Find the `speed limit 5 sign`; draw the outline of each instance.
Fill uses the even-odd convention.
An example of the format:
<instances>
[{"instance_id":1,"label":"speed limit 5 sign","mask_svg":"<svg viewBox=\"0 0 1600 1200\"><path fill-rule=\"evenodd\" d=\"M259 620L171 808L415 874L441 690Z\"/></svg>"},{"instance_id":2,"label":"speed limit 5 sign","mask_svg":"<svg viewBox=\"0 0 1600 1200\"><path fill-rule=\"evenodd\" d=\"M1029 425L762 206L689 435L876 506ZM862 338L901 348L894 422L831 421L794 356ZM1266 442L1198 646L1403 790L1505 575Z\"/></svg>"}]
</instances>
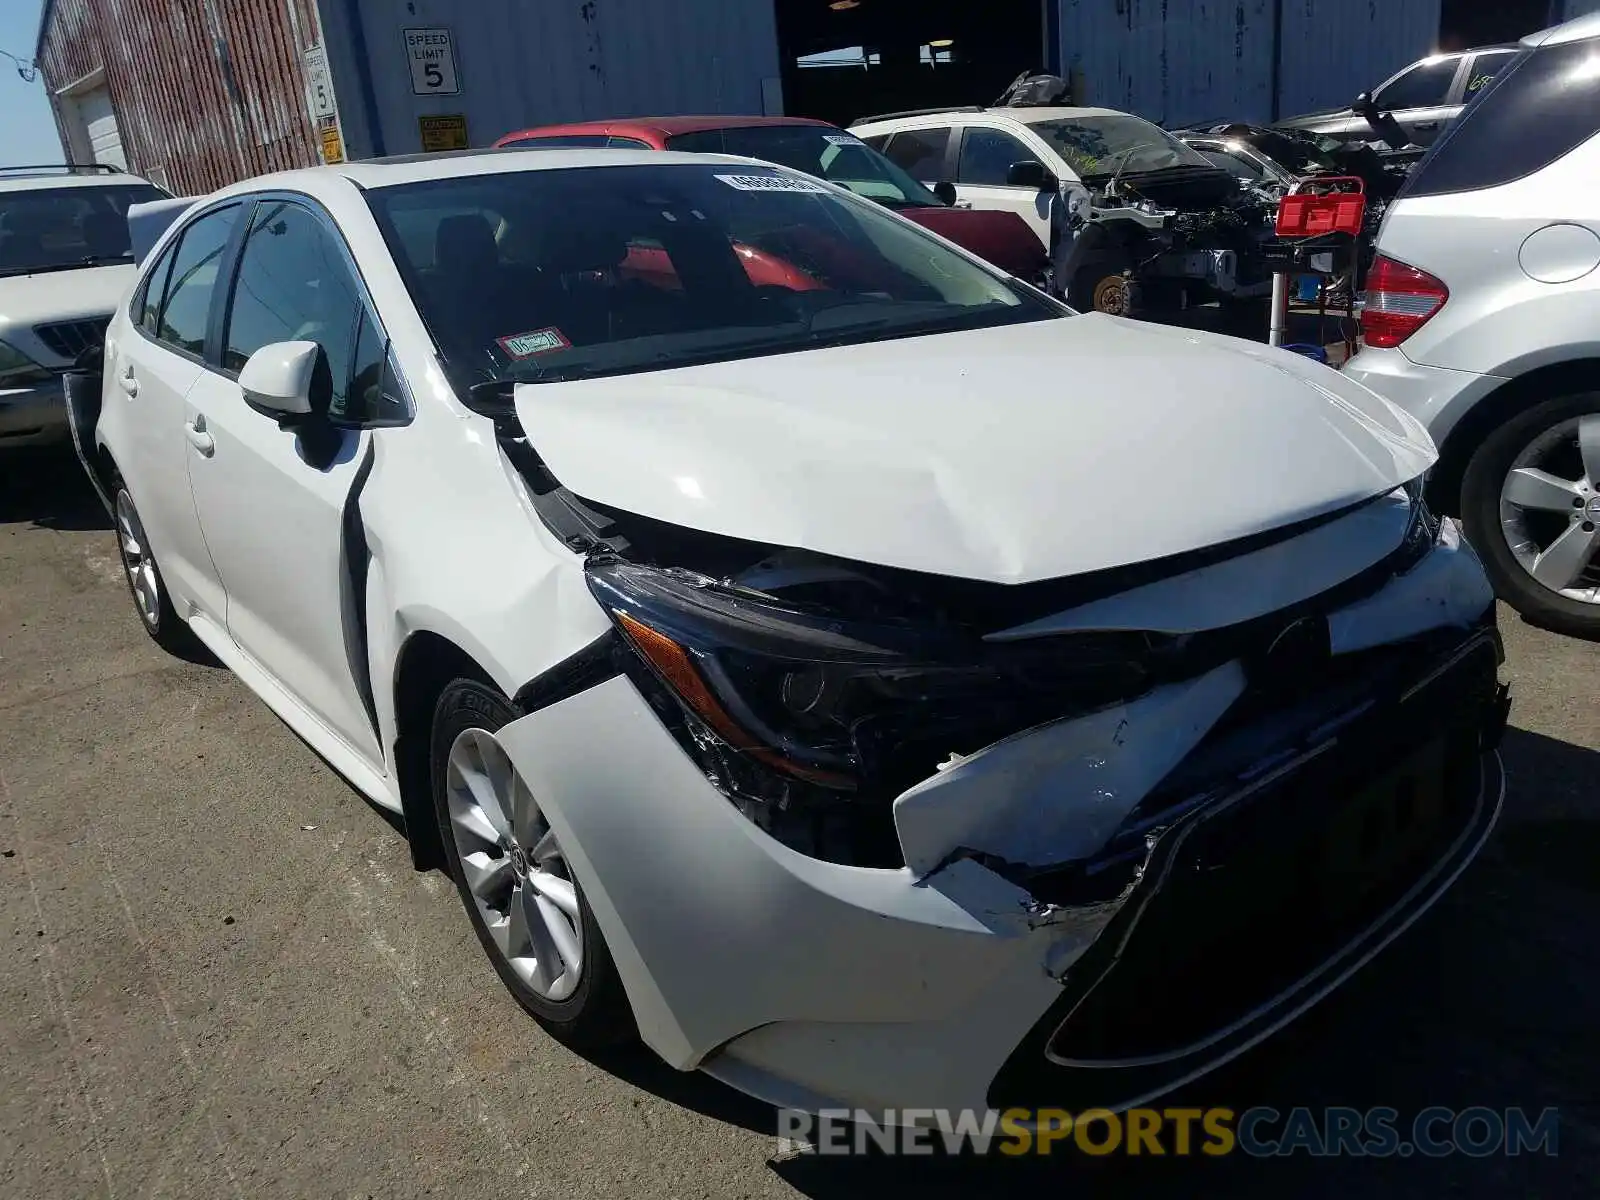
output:
<instances>
[{"instance_id":1,"label":"speed limit 5 sign","mask_svg":"<svg viewBox=\"0 0 1600 1200\"><path fill-rule=\"evenodd\" d=\"M403 32L410 72L413 93L419 95L456 95L460 91L451 33L445 28L405 28Z\"/></svg>"}]
</instances>

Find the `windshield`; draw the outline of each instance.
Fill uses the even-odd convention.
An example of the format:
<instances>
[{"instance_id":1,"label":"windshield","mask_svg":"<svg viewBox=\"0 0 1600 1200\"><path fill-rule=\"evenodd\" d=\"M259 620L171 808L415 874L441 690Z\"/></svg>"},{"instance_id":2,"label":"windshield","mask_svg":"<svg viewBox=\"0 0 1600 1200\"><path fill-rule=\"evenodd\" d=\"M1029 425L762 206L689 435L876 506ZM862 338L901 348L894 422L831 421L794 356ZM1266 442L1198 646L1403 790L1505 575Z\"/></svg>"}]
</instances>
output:
<instances>
[{"instance_id":1,"label":"windshield","mask_svg":"<svg viewBox=\"0 0 1600 1200\"><path fill-rule=\"evenodd\" d=\"M151 184L142 185L47 188L0 192L0 275L29 274L120 262L133 262L125 213L130 205L165 198L165 193Z\"/></svg>"},{"instance_id":2,"label":"windshield","mask_svg":"<svg viewBox=\"0 0 1600 1200\"><path fill-rule=\"evenodd\" d=\"M827 180L890 207L943 207L938 198L887 158L849 133L827 126L773 125L714 129L672 136L666 144L669 150L730 154L768 161Z\"/></svg>"},{"instance_id":3,"label":"windshield","mask_svg":"<svg viewBox=\"0 0 1600 1200\"><path fill-rule=\"evenodd\" d=\"M1205 158L1171 134L1149 121L1128 114L1106 114L1029 122L1029 126L1058 152L1081 178L1140 173L1190 167L1213 169Z\"/></svg>"},{"instance_id":4,"label":"windshield","mask_svg":"<svg viewBox=\"0 0 1600 1200\"><path fill-rule=\"evenodd\" d=\"M666 163L540 170L449 178L370 190L366 195L416 303L458 388L499 380L542 382L644 371L861 341L1060 317L1066 310L947 249L932 237L864 201L838 195L818 182L771 168Z\"/></svg>"}]
</instances>

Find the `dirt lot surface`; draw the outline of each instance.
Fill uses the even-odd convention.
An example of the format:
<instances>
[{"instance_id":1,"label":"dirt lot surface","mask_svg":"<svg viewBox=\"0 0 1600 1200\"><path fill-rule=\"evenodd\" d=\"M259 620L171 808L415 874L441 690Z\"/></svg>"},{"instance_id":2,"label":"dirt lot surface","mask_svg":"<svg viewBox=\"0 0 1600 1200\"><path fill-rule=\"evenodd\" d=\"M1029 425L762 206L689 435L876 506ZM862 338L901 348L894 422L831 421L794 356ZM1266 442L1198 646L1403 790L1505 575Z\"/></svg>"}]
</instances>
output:
<instances>
[{"instance_id":1,"label":"dirt lot surface","mask_svg":"<svg viewBox=\"0 0 1600 1200\"><path fill-rule=\"evenodd\" d=\"M1057 1195L1215 1197L1592 1196L1600 1164L1600 726L1600 646L1559 639L1503 617L1516 705L1504 752L1511 782L1505 819L1486 853L1447 898L1353 983L1296 1026L1179 1098L1194 1105L1389 1105L1409 1114L1427 1105L1561 1108L1559 1157L1274 1161L1057 1157L1053 1162L775 1159L774 1114L702 1077L678 1075L641 1052L590 1063L548 1040L500 988L444 878L413 873L401 837L225 670L168 659L142 633L119 573L112 536L69 454L0 463L0 1078L0 1197L567 1197L782 1197Z\"/></svg>"}]
</instances>

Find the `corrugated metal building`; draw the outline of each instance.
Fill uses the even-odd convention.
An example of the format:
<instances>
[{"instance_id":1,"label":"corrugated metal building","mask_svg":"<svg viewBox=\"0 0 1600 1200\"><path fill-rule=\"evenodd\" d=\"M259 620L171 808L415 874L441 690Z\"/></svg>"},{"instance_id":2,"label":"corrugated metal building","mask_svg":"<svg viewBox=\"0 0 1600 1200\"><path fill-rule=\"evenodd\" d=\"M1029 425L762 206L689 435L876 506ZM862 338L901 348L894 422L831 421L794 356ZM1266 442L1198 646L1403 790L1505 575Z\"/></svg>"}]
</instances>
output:
<instances>
[{"instance_id":1,"label":"corrugated metal building","mask_svg":"<svg viewBox=\"0 0 1600 1200\"><path fill-rule=\"evenodd\" d=\"M861 105L921 95L928 105L1041 66L1071 76L1088 101L1126 109L1167 124L1229 119L1266 120L1344 103L1437 46L1466 11L1475 36L1489 27L1505 38L1600 7L1596 0L1336 0L1008 0L979 8L952 0L638 0L46 0L37 53L69 155L123 164L178 191L193 194L251 174L328 160L488 144L513 128L574 119L653 114L782 112L786 87L806 113L843 121L862 115ZM859 63L860 72L798 70L820 59Z\"/></svg>"}]
</instances>

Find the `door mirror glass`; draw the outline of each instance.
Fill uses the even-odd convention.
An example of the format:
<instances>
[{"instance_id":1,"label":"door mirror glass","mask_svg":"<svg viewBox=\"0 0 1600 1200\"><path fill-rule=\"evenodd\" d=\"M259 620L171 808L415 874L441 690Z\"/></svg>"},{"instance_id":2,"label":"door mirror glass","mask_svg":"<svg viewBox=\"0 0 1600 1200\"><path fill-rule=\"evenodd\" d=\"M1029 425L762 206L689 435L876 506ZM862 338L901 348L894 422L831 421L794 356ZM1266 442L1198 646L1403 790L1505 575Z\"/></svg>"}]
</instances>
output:
<instances>
[{"instance_id":1,"label":"door mirror glass","mask_svg":"<svg viewBox=\"0 0 1600 1200\"><path fill-rule=\"evenodd\" d=\"M932 189L935 196L946 206L953 206L957 200L957 192L953 183L947 180L936 182Z\"/></svg>"},{"instance_id":2,"label":"door mirror glass","mask_svg":"<svg viewBox=\"0 0 1600 1200\"><path fill-rule=\"evenodd\" d=\"M268 344L255 351L240 370L239 383L247 403L259 411L283 421L301 421L313 414L312 391L317 367L323 359L321 346L315 341L287 341Z\"/></svg>"},{"instance_id":3,"label":"door mirror glass","mask_svg":"<svg viewBox=\"0 0 1600 1200\"><path fill-rule=\"evenodd\" d=\"M1053 175L1039 161L1030 159L1010 163L1007 172L1006 181L1008 186L1028 188L1043 192L1057 190L1059 184Z\"/></svg>"}]
</instances>

